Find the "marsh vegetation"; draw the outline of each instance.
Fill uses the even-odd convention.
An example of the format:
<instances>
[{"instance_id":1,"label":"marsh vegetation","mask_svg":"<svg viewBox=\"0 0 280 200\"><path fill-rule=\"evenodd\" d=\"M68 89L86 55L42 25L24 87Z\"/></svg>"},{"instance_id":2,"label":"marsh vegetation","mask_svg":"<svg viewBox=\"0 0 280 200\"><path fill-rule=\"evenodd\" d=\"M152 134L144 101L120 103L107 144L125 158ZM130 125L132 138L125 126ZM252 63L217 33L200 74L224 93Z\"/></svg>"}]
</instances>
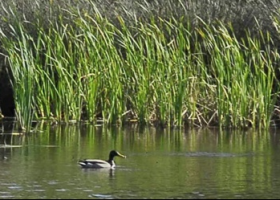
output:
<instances>
[{"instance_id":1,"label":"marsh vegetation","mask_svg":"<svg viewBox=\"0 0 280 200\"><path fill-rule=\"evenodd\" d=\"M1 72L8 76L12 86L15 108L15 114L23 129L30 130L32 120L78 121L85 120L93 123L98 120L110 124L136 123L164 126L203 126L267 128L278 122L279 104L279 55L278 51L279 29L279 1L234 1L222 0L218 1L160 0L143 0L71 1L36 1L1 1L1 56L3 64Z\"/></svg>"}]
</instances>

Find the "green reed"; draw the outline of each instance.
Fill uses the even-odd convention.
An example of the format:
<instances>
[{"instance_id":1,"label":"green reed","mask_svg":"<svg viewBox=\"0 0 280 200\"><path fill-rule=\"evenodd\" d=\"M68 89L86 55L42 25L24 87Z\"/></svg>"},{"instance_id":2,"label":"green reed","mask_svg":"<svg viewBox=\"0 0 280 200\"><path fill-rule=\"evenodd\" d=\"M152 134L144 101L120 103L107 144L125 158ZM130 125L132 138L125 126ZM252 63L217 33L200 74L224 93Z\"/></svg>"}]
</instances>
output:
<instances>
[{"instance_id":1,"label":"green reed","mask_svg":"<svg viewBox=\"0 0 280 200\"><path fill-rule=\"evenodd\" d=\"M275 75L274 68L269 54L272 52L261 50L261 39L252 39L249 33L243 42L239 42L234 36L230 34L228 30L224 25L220 24L218 28L214 27L210 27L206 25L204 30L199 30L200 34L205 37L204 44L207 52L211 55L210 60L210 69L217 83L217 108L219 119L219 123L226 127L231 126L235 127L242 126L242 127L253 126L268 127L271 114L273 113L273 107L275 103L276 93L273 95L273 83L275 80ZM262 37L263 44L268 44L271 40L268 34L266 38Z\"/></svg>"},{"instance_id":2,"label":"green reed","mask_svg":"<svg viewBox=\"0 0 280 200\"><path fill-rule=\"evenodd\" d=\"M3 41L9 48L8 54L10 67L12 65L11 71L12 75L11 82L14 89L15 105L16 109L15 114L18 120L20 129L23 131L29 131L31 127L31 123L34 116L34 112L33 105L35 100L34 97L34 93L35 87L34 82L36 78L36 73L34 68L35 64L32 52L29 47L29 44L32 39L29 35L25 33L24 27L19 23L17 27L13 27L12 31L15 37L17 38L15 42L18 46L13 46L13 44L8 42L8 44L6 40Z\"/></svg>"},{"instance_id":3,"label":"green reed","mask_svg":"<svg viewBox=\"0 0 280 200\"><path fill-rule=\"evenodd\" d=\"M217 125L221 127L268 127L273 113L278 90L278 84L275 77L274 62L279 54L269 46L263 48L261 44L271 43L270 35L260 32L261 38L252 37L249 32L242 40L235 38L233 27L220 22L210 25L199 19L200 26L194 29L189 20L172 18L168 19L152 16L148 23L136 17L129 24L122 16L117 16L114 23L101 15L96 6L92 3L93 15L77 9L71 9L67 11L73 19L71 25L61 16L54 22L49 22L48 28L43 27L39 21L32 24L35 32L28 32L23 21L9 25L15 34L14 38L5 37L4 47L8 53L7 57L10 63L17 115L24 127L29 127L32 119L51 119L61 121L78 120L102 120L109 124L122 123L133 120L142 123L153 123L165 126L202 126Z\"/></svg>"}]
</instances>

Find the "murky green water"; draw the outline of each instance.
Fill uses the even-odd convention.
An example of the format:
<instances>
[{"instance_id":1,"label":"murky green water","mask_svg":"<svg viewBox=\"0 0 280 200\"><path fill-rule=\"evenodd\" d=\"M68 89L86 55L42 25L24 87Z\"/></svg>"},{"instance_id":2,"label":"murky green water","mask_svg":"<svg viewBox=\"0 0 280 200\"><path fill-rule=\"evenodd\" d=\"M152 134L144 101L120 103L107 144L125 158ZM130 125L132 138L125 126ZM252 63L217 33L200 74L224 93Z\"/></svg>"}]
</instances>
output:
<instances>
[{"instance_id":1,"label":"murky green water","mask_svg":"<svg viewBox=\"0 0 280 200\"><path fill-rule=\"evenodd\" d=\"M174 131L132 128L112 129L93 126L59 126L52 128L48 126L41 126L42 132L23 136L0 136L0 144L23 145L13 148L0 146L0 198L63 198L114 199L123 198L127 199L146 198L228 198L278 198L280 194L280 139L277 131L259 133L250 131L244 132L221 132L207 129L186 131ZM115 149L128 156L127 159L116 158L117 168L113 170L87 170L81 169L76 162L81 158L98 158L107 159L109 151Z\"/></svg>"}]
</instances>

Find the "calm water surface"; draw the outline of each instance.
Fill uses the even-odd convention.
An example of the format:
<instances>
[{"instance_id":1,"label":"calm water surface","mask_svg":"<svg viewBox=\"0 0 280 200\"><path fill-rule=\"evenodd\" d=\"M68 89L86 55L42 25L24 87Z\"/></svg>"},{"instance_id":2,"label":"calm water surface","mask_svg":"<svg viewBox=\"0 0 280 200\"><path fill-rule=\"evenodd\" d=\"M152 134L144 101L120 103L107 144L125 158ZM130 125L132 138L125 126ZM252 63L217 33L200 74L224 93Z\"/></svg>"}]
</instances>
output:
<instances>
[{"instance_id":1,"label":"calm water surface","mask_svg":"<svg viewBox=\"0 0 280 200\"><path fill-rule=\"evenodd\" d=\"M44 126L40 127L41 132L31 134L23 136L0 136L0 198L37 198L42 198L113 199L123 198L127 199L160 198L183 198L187 199L196 198L206 199L211 198L238 198L242 199L257 198L278 198L280 194L280 133L275 130L268 132L260 132L248 131L244 132L220 131L206 129L196 130L171 131L165 130L130 128L108 128L85 125L83 126L60 126L54 127ZM127 156L127 159L115 158L118 167L113 170L85 170L80 168L76 161L82 158L95 158L106 159L111 149L116 149ZM10 147L6 145L20 145Z\"/></svg>"}]
</instances>

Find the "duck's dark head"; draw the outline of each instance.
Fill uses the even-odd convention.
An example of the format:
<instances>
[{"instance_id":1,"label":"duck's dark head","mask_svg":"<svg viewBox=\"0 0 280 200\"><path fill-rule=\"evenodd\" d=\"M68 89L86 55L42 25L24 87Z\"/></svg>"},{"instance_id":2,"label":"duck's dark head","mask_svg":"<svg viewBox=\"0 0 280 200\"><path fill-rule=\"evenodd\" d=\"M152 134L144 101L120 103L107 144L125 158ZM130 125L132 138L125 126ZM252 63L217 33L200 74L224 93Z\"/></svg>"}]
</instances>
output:
<instances>
[{"instance_id":1,"label":"duck's dark head","mask_svg":"<svg viewBox=\"0 0 280 200\"><path fill-rule=\"evenodd\" d=\"M116 156L124 158L126 158L126 156L119 153L118 151L112 150L109 155L109 160L114 160L112 159Z\"/></svg>"}]
</instances>

